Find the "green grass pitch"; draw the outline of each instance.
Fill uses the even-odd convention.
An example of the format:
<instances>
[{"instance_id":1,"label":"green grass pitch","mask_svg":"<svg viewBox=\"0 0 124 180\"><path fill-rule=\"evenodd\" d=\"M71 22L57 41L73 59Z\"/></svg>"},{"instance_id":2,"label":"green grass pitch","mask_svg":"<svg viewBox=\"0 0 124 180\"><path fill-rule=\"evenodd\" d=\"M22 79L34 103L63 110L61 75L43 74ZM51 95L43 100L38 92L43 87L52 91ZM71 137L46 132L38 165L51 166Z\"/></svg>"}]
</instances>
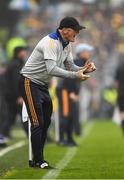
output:
<instances>
[{"instance_id":1,"label":"green grass pitch","mask_svg":"<svg viewBox=\"0 0 124 180\"><path fill-rule=\"evenodd\" d=\"M50 179L92 179L124 179L124 138L120 129L120 127L114 124L111 121L103 120L96 121L90 122L85 125L84 130L81 137L77 138L76 139L79 145L77 148L64 147L54 144L46 144L45 151L45 156L47 161L51 162L51 165L56 167L56 169L52 171ZM48 174L50 170L37 169L29 168L28 165L28 147L27 143L23 147L13 150L0 157L0 178L5 179L40 179L44 178L46 174ZM15 130L14 132L15 140L11 143L15 143L25 139L26 142L26 138L21 130ZM68 151L70 157L72 155L73 149L75 153L68 163L67 162L66 158L64 159L65 163L63 161L64 167L57 167L58 163L63 160L63 159ZM56 178L54 175L57 173Z\"/></svg>"}]
</instances>

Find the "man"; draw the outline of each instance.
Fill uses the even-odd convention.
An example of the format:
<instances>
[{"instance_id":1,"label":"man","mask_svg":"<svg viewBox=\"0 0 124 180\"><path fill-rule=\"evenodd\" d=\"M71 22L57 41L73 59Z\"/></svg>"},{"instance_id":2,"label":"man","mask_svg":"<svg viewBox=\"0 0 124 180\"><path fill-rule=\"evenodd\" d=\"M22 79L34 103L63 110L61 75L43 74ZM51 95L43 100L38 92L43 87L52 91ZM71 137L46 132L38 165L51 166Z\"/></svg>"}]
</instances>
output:
<instances>
[{"instance_id":1,"label":"man","mask_svg":"<svg viewBox=\"0 0 124 180\"><path fill-rule=\"evenodd\" d=\"M19 46L14 49L14 54L13 59L9 62L6 73L6 82L7 86L6 95L7 111L8 116L6 121L3 121L3 123L1 125L2 132L5 137L10 138L11 138L11 129L16 119L16 115L19 114L21 115L22 97L20 96L19 89L20 69L21 70L25 62L25 60L27 56L27 52L26 47L20 46Z\"/></svg>"},{"instance_id":2,"label":"man","mask_svg":"<svg viewBox=\"0 0 124 180\"><path fill-rule=\"evenodd\" d=\"M115 78L117 93L117 102L119 107L121 120L121 126L123 134L124 136L124 54L121 54L119 58L120 61L118 67L116 71Z\"/></svg>"},{"instance_id":3,"label":"man","mask_svg":"<svg viewBox=\"0 0 124 180\"><path fill-rule=\"evenodd\" d=\"M4 123L8 122L7 119L8 121L7 110L6 95L7 88L5 87L7 87L6 78L6 74L7 68L6 64L7 64L3 58L4 57L0 57L0 147L2 147L6 146L6 142L7 143L5 138L4 136L3 127Z\"/></svg>"},{"instance_id":4,"label":"man","mask_svg":"<svg viewBox=\"0 0 124 180\"><path fill-rule=\"evenodd\" d=\"M66 78L61 81L57 89L59 101L59 119L60 135L59 144L69 146L75 146L77 145L73 137L73 131L78 135L80 135L81 131L80 129L79 114L79 105L78 96L80 89L80 83L75 79L68 79ZM89 59L94 48L90 45L85 43L81 43L76 46L76 55L75 64L81 67L85 65L85 63L88 63ZM66 109L66 114L65 112ZM67 110L68 108L68 112Z\"/></svg>"},{"instance_id":5,"label":"man","mask_svg":"<svg viewBox=\"0 0 124 180\"><path fill-rule=\"evenodd\" d=\"M78 101L77 94L79 90L78 82L77 85L74 81L74 85L73 83L74 79L69 79L65 78L59 82L59 84L57 88L57 93L59 101L59 140L58 144L68 146L76 146L76 142L74 140L73 136L73 132L74 126L73 128L74 122L74 118L78 119L77 106L76 102ZM76 81L78 80L74 80Z\"/></svg>"},{"instance_id":6,"label":"man","mask_svg":"<svg viewBox=\"0 0 124 180\"><path fill-rule=\"evenodd\" d=\"M54 76L66 78L70 78L74 79L75 78L79 80L86 80L91 76L83 74L88 70L94 70L95 67L91 65L87 66L83 69L78 67L73 64L72 56L69 42L74 42L76 36L83 27L79 25L78 21L72 17L66 17L61 20L59 27L56 32L50 34L44 37L37 45L34 49L27 62L21 72L22 76L21 78L20 87L22 94L22 96L25 102L29 117L31 121L31 137L33 156L33 166L41 168L50 168L49 164L44 160L44 146L47 134L47 130L50 124L52 111L52 102L48 90L48 83L52 76ZM64 65L65 67L67 70L64 69Z\"/></svg>"},{"instance_id":7,"label":"man","mask_svg":"<svg viewBox=\"0 0 124 180\"><path fill-rule=\"evenodd\" d=\"M76 48L76 55L75 64L79 66L83 66L87 63L88 63L89 60L91 56L92 51L93 53L94 47L86 43L81 43L77 45Z\"/></svg>"},{"instance_id":8,"label":"man","mask_svg":"<svg viewBox=\"0 0 124 180\"><path fill-rule=\"evenodd\" d=\"M74 91L75 97L76 100L76 97L78 101L79 96L78 98L78 94L79 95L82 100L80 101L75 102L75 116L73 116L74 120L74 132L78 135L80 135L81 131L80 128L80 124L79 120L83 121L82 120L82 119L86 113L87 112L83 112L86 111L84 107L88 106L82 101L83 100L83 96L81 95L85 94L83 92L82 85L84 85L79 82L75 80L72 84L73 84L73 87L77 87L77 91ZM93 50L94 52L94 47L91 45L87 43L81 43L77 45L75 49L76 57L74 61L75 64L81 67L89 63L90 62L90 58L92 58ZM79 113L79 107L81 111L80 112L80 116ZM84 111L82 111L82 106L83 108ZM80 92L81 90L81 94ZM77 110L77 114L76 112ZM81 116L81 120L80 118ZM87 99L88 101L88 98Z\"/></svg>"}]
</instances>

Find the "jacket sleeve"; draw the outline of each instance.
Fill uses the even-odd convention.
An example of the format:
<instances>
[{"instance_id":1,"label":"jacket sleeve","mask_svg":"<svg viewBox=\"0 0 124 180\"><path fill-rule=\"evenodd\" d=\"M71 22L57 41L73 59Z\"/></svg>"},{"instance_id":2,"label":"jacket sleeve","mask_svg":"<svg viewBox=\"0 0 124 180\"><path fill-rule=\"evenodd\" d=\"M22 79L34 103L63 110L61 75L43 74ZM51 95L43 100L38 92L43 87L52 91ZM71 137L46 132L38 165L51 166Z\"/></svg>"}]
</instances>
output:
<instances>
[{"instance_id":1,"label":"jacket sleeve","mask_svg":"<svg viewBox=\"0 0 124 180\"><path fill-rule=\"evenodd\" d=\"M80 67L76 65L75 65L72 54L71 47L70 45L69 48L69 52L67 57L65 61L64 60L64 65L67 70L74 71L78 71L82 69L82 67Z\"/></svg>"},{"instance_id":2,"label":"jacket sleeve","mask_svg":"<svg viewBox=\"0 0 124 180\"><path fill-rule=\"evenodd\" d=\"M52 75L58 77L68 78L72 79L76 78L76 72L65 70L57 66L56 62L54 60L48 59L44 62L46 63L46 68L49 75Z\"/></svg>"}]
</instances>

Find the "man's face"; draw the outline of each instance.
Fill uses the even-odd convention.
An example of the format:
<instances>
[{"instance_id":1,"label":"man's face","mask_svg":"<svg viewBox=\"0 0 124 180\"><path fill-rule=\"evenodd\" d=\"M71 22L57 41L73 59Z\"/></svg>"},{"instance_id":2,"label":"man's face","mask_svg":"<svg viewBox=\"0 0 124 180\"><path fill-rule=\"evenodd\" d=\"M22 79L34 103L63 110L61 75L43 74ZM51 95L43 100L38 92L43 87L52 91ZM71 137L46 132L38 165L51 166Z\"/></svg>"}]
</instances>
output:
<instances>
[{"instance_id":1,"label":"man's face","mask_svg":"<svg viewBox=\"0 0 124 180\"><path fill-rule=\"evenodd\" d=\"M90 58L91 52L89 51L84 51L79 54L79 55L81 59L88 60Z\"/></svg>"},{"instance_id":2,"label":"man's face","mask_svg":"<svg viewBox=\"0 0 124 180\"><path fill-rule=\"evenodd\" d=\"M70 28L63 28L62 32L63 31L64 38L66 41L73 42L75 41L75 37L79 34L79 31L76 31Z\"/></svg>"},{"instance_id":3,"label":"man's face","mask_svg":"<svg viewBox=\"0 0 124 180\"><path fill-rule=\"evenodd\" d=\"M27 56L27 51L25 50L21 50L18 55L18 59L19 58L23 60L25 60Z\"/></svg>"}]
</instances>

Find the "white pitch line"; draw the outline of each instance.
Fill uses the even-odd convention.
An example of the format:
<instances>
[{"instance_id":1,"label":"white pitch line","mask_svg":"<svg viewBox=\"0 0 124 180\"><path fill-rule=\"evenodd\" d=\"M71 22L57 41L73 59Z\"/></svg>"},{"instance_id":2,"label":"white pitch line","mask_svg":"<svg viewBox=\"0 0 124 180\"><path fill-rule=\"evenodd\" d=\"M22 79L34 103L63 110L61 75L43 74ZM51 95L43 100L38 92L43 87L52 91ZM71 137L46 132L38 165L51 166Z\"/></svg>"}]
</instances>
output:
<instances>
[{"instance_id":1,"label":"white pitch line","mask_svg":"<svg viewBox=\"0 0 124 180\"><path fill-rule=\"evenodd\" d=\"M25 141L21 141L17 143L8 147L3 149L3 150L0 151L0 157L4 156L6 154L11 151L21 147L25 145L27 143Z\"/></svg>"},{"instance_id":2,"label":"white pitch line","mask_svg":"<svg viewBox=\"0 0 124 180\"><path fill-rule=\"evenodd\" d=\"M60 173L67 165L73 158L75 155L78 149L77 147L72 147L74 148L69 148L69 149L66 153L62 160L59 161L56 166L56 169L50 170L47 174L42 177L42 179L56 179L56 178ZM84 132L82 136L81 136L79 141L77 142L81 142L83 141L87 138L91 131L93 127L93 123L89 123L91 124L88 124L84 130Z\"/></svg>"}]
</instances>

